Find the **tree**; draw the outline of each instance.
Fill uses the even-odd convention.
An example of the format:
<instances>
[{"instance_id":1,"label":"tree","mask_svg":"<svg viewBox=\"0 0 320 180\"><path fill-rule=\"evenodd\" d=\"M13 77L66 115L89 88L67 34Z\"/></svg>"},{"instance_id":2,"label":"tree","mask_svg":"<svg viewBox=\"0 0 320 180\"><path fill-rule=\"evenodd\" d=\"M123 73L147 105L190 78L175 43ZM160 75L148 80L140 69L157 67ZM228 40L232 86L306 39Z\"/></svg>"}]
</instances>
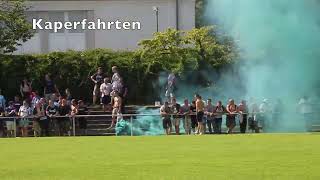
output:
<instances>
[{"instance_id":1,"label":"tree","mask_svg":"<svg viewBox=\"0 0 320 180\"><path fill-rule=\"evenodd\" d=\"M196 27L198 28L209 25L210 24L207 20L205 16L205 13L208 2L207 1L209 0L196 0Z\"/></svg>"},{"instance_id":2,"label":"tree","mask_svg":"<svg viewBox=\"0 0 320 180\"><path fill-rule=\"evenodd\" d=\"M228 64L232 62L237 56L238 52L234 42L232 38L228 36L221 34L217 34L215 26L206 26L208 27L195 28L187 32L185 38L186 43L192 46L197 56L198 61L200 69L204 69L209 66L213 67L217 67L224 64Z\"/></svg>"},{"instance_id":3,"label":"tree","mask_svg":"<svg viewBox=\"0 0 320 180\"><path fill-rule=\"evenodd\" d=\"M33 31L30 23L26 20L25 11L27 8L24 0L17 0L13 1L5 0L1 0L0 3L0 52L5 53L15 52L17 46L21 45L21 42L25 42L33 36Z\"/></svg>"},{"instance_id":4,"label":"tree","mask_svg":"<svg viewBox=\"0 0 320 180\"><path fill-rule=\"evenodd\" d=\"M150 74L158 74L160 71L160 69L177 73L180 73L184 71L186 65L191 63L195 63L197 61L191 53L186 46L184 39L183 33L177 30L170 28L163 32L159 32L155 33L153 39L144 40L139 43L140 48L138 51L141 60L140 64L145 67L145 73Z\"/></svg>"}]
</instances>

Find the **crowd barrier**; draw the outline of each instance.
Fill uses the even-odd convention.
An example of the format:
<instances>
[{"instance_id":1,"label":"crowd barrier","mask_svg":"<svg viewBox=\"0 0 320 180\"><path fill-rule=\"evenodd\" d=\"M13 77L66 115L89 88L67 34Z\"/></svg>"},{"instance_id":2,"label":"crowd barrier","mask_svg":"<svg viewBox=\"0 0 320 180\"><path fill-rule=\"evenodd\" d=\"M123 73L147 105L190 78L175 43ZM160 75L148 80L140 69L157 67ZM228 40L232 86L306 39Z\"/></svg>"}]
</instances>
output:
<instances>
[{"instance_id":1,"label":"crowd barrier","mask_svg":"<svg viewBox=\"0 0 320 180\"><path fill-rule=\"evenodd\" d=\"M70 118L70 119L72 123L72 136L76 136L76 120L77 118L100 117L112 118L113 115L109 114L106 114L102 115L78 115L70 116L72 115L66 116L52 116L57 119L62 118ZM17 135L17 130L16 123L17 125L17 120L22 119L29 119L31 123L35 118L40 118L36 116L21 117L17 116L15 117L0 117L0 121L13 121L14 123L14 137L18 136ZM123 119L128 120L129 117L130 124L133 124L133 121L138 117L149 116L155 116L161 118L162 116L159 112L159 114L119 114L118 116L124 117L123 118ZM262 114L267 115L282 114L280 113L262 113L256 112L258 113L232 113L232 115L248 115L248 117L253 117L251 116ZM179 116L181 119L184 115L185 117L190 116L195 116L196 114L190 113L186 115L185 114L181 114L177 113L179 114L167 114L173 118ZM133 126L131 126L131 131L130 135L133 136ZM222 113L223 116L230 115L229 113ZM308 113L311 114L316 114L314 113ZM304 114L300 114L298 115L302 115Z\"/></svg>"}]
</instances>

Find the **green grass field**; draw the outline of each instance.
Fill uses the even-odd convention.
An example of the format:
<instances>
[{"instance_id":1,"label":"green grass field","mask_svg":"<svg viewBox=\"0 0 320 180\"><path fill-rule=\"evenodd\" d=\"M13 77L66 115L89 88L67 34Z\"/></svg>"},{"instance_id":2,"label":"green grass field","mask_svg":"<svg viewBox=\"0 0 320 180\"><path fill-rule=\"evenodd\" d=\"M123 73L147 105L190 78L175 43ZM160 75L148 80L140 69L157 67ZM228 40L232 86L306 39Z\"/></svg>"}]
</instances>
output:
<instances>
[{"instance_id":1,"label":"green grass field","mask_svg":"<svg viewBox=\"0 0 320 180\"><path fill-rule=\"evenodd\" d=\"M88 180L97 179L117 180L122 179L161 179L165 180L176 179L185 179L189 180L196 179L202 180L207 179L288 179L309 179L320 180L320 134L256 134L252 135L232 135L210 136L168 136L146 137L101 137L33 138L0 139L0 180L15 179L41 180L46 179L65 179L69 180L76 179L84 179Z\"/></svg>"}]
</instances>

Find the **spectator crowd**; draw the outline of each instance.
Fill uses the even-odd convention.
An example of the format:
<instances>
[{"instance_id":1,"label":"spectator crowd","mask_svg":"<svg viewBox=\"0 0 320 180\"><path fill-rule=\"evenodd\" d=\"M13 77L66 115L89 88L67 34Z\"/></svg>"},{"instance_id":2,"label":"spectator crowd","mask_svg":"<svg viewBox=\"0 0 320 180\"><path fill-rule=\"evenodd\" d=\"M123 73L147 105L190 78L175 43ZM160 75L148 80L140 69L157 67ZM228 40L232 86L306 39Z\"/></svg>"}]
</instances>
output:
<instances>
[{"instance_id":1,"label":"spectator crowd","mask_svg":"<svg viewBox=\"0 0 320 180\"><path fill-rule=\"evenodd\" d=\"M20 85L20 95L16 95L13 100L7 102L0 88L0 137L6 136L11 137L15 136L28 137L33 131L33 136L70 136L75 125L78 135L87 135L87 121L84 115L88 115L88 108L83 100L77 100L73 98L70 89L66 89L62 94L49 73L44 76L43 96L40 96L39 92L32 89L32 83L27 78L23 79ZM112 111L112 124L110 128L114 128L118 114L123 113L124 108L124 104L127 94L128 89L124 84L116 66L112 67L112 68L113 75L111 78L105 75L101 67L98 68L96 73L89 78L94 82L93 97L93 105L96 105L99 99L104 111ZM17 135L13 133L17 131Z\"/></svg>"},{"instance_id":2,"label":"spectator crowd","mask_svg":"<svg viewBox=\"0 0 320 180\"><path fill-rule=\"evenodd\" d=\"M49 73L44 76L43 96L32 89L32 83L27 78L23 79L20 85L20 95L16 95L13 100L7 102L0 88L0 136L12 137L16 135L23 137L28 137L33 131L33 136L70 136L75 129L78 135L87 135L87 120L88 108L83 100L79 99L74 99L70 89L66 89L62 94ZM174 96L176 81L175 75L172 72L169 76L165 95L168 99L160 108L160 113L164 130L167 135L173 133L180 134L180 124L182 121L185 134L203 134L207 133L222 134L222 117L226 114L226 121L227 133L232 134L237 124L239 124L241 133L246 133L247 129L257 132L271 124L265 123L272 118L272 126L277 126L281 119L281 115L284 111L284 106L279 99L272 107L267 98L259 105L252 98L249 105L244 99L237 105L232 98L225 107L221 101L217 101L215 105L210 98L204 101L199 94L195 94L194 99L190 102L186 98L181 106ZM104 112L108 111L112 113L112 122L109 129L114 128L117 122L124 112L128 90L116 66L111 69L113 74L112 77L108 77L100 66L95 73L89 79L94 83L92 104L96 105L99 100ZM303 97L298 104L298 112L302 115L305 120L307 129L310 129L310 119L312 119L312 107L307 97ZM239 123L235 123L238 119Z\"/></svg>"}]
</instances>

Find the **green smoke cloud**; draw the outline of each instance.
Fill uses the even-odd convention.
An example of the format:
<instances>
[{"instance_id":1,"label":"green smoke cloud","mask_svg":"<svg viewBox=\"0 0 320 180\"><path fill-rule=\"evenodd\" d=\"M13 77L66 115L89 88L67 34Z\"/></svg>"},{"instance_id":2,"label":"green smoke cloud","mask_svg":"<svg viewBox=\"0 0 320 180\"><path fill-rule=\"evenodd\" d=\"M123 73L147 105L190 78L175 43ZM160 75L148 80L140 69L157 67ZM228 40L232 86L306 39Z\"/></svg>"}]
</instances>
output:
<instances>
[{"instance_id":1,"label":"green smoke cloud","mask_svg":"<svg viewBox=\"0 0 320 180\"><path fill-rule=\"evenodd\" d=\"M310 97L317 97L319 92L320 80L318 70L320 63L320 54L318 50L320 43L320 1L316 0L212 0L208 4L206 12L206 16L211 18L211 22L218 25L236 39L238 45L241 50L241 64L239 68L242 76L242 80L246 88L246 97L268 98L273 100L279 98L283 100L287 110L293 111L293 105L301 96L306 95ZM287 114L283 120L283 124L294 124L294 116Z\"/></svg>"}]
</instances>

